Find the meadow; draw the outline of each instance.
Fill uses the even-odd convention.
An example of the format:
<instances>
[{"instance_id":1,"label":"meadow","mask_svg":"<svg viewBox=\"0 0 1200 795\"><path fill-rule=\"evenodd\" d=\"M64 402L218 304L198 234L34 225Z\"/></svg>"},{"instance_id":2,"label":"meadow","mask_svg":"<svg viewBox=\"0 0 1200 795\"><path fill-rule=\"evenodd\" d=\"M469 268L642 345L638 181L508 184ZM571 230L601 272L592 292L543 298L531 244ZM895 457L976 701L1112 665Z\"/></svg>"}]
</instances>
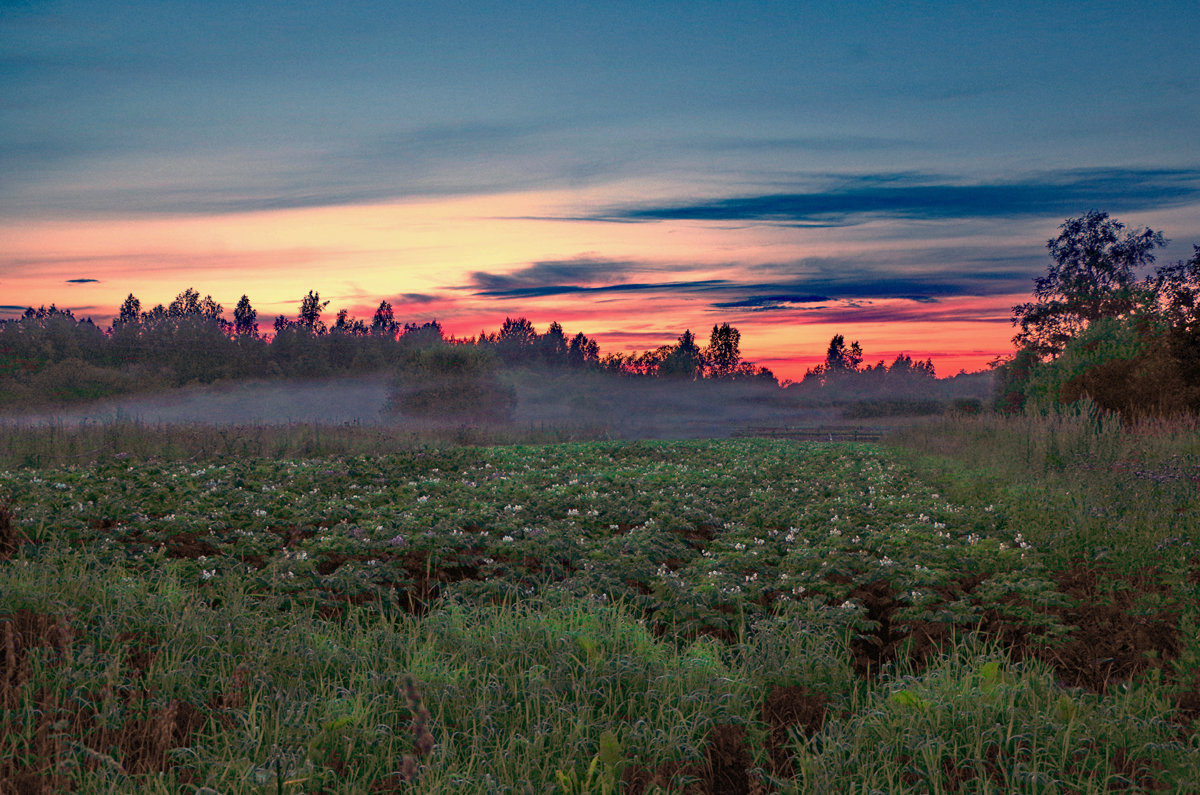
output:
<instances>
[{"instance_id":1,"label":"meadow","mask_svg":"<svg viewBox=\"0 0 1200 795\"><path fill-rule=\"evenodd\" d=\"M1193 792L1200 777L1200 494L1200 435L1186 422L1128 429L1085 408L1038 416L947 416L898 428L883 444L817 443L775 439L572 441L543 428L534 445L468 428L425 437L365 427L159 428L131 425L0 429L0 792L381 793L994 793Z\"/></svg>"}]
</instances>

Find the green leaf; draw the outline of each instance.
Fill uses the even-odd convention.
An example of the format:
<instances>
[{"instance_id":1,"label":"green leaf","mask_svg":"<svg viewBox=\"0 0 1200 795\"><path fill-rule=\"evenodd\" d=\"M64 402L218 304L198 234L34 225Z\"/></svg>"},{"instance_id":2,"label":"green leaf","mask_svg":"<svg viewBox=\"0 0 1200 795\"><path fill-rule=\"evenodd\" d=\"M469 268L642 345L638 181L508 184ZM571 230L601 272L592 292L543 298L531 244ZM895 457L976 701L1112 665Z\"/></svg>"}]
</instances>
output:
<instances>
[{"instance_id":1,"label":"green leaf","mask_svg":"<svg viewBox=\"0 0 1200 795\"><path fill-rule=\"evenodd\" d=\"M892 702L905 707L913 707L922 711L929 709L929 703L923 699L911 690L904 689L891 694L890 699Z\"/></svg>"},{"instance_id":2,"label":"green leaf","mask_svg":"<svg viewBox=\"0 0 1200 795\"><path fill-rule=\"evenodd\" d=\"M622 757L622 749L620 744L611 730L606 730L601 734L599 742L599 759L602 764L607 765L615 765L621 761Z\"/></svg>"}]
</instances>

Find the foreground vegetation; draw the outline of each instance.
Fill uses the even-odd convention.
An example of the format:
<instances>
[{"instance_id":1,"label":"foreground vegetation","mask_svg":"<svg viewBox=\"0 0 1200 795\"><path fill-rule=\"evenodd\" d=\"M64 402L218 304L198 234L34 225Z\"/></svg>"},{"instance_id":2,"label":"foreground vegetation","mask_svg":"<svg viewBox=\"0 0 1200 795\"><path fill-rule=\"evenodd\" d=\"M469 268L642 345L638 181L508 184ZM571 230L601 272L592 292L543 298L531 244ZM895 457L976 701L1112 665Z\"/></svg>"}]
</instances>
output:
<instances>
[{"instance_id":1,"label":"foreground vegetation","mask_svg":"<svg viewBox=\"0 0 1200 795\"><path fill-rule=\"evenodd\" d=\"M1133 434L1086 411L1035 418L961 417L905 431L889 447L776 441L608 442L484 447L406 443L364 429L272 435L211 445L217 431L161 435L119 427L98 449L80 449L74 461L10 461L0 477L0 791L7 792L985 792L1185 791L1200 775L1200 638L1195 631L1200 580L1196 434L1177 427Z\"/></svg>"}]
</instances>

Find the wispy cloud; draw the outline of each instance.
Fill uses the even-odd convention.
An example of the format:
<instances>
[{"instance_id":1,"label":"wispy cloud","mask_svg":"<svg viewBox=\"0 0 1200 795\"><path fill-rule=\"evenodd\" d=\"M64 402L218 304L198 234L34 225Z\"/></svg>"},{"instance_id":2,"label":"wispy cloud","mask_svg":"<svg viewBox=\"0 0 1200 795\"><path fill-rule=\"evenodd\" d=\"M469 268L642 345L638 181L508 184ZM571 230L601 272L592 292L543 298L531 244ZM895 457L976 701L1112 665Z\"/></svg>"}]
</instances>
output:
<instances>
[{"instance_id":1,"label":"wispy cloud","mask_svg":"<svg viewBox=\"0 0 1200 795\"><path fill-rule=\"evenodd\" d=\"M572 282L578 287L622 281L632 273L647 270L646 264L629 261L587 256L582 256L571 259L538 261L508 273L477 271L470 273L471 286L484 295L490 295L494 297L514 291L531 289L536 290Z\"/></svg>"},{"instance_id":2,"label":"wispy cloud","mask_svg":"<svg viewBox=\"0 0 1200 795\"><path fill-rule=\"evenodd\" d=\"M827 302L831 300L829 296L801 294L772 294L770 295L758 295L736 300L712 303L712 307L722 309L730 308L747 309L758 311L789 308L799 305Z\"/></svg>"},{"instance_id":3,"label":"wispy cloud","mask_svg":"<svg viewBox=\"0 0 1200 795\"><path fill-rule=\"evenodd\" d=\"M88 278L75 278L66 280L66 283L76 284L99 283L100 279Z\"/></svg>"},{"instance_id":4,"label":"wispy cloud","mask_svg":"<svg viewBox=\"0 0 1200 795\"><path fill-rule=\"evenodd\" d=\"M715 275L712 268L666 267L652 263L590 257L538 262L507 273L473 272L464 288L479 298L505 300L577 295L595 302L603 298L669 296L696 302L718 311L776 312L833 302L845 310L845 302L880 299L897 299L926 304L961 296L1005 296L1028 292L1045 256L1035 246L969 246L860 251L842 255L747 265L726 262ZM675 279L634 279L649 272L669 272ZM677 278L688 274L703 278Z\"/></svg>"},{"instance_id":5,"label":"wispy cloud","mask_svg":"<svg viewBox=\"0 0 1200 795\"><path fill-rule=\"evenodd\" d=\"M887 173L829 178L830 186L816 190L718 198L705 201L616 207L589 218L598 221L659 221L676 220L757 222L793 226L848 226L880 218L938 221L942 220L1042 216L1064 216L1098 207L1113 212L1172 207L1200 202L1200 169L1113 169L1065 170L1032 174L1016 180L974 183L941 179L927 175Z\"/></svg>"},{"instance_id":6,"label":"wispy cloud","mask_svg":"<svg viewBox=\"0 0 1200 795\"><path fill-rule=\"evenodd\" d=\"M663 282L635 282L607 285L591 286L567 284L555 284L494 290L482 290L475 293L477 296L503 299L540 297L573 294L634 293L675 293L705 291L727 287L731 284L724 280L708 280L679 281Z\"/></svg>"}]
</instances>

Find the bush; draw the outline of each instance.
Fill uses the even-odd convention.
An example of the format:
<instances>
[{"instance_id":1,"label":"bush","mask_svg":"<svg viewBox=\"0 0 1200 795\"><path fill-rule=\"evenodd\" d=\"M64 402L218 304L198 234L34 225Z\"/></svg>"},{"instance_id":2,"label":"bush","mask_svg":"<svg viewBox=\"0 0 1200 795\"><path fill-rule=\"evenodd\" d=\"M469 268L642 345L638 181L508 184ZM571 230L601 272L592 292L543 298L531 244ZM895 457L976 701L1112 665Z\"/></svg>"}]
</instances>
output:
<instances>
[{"instance_id":1,"label":"bush","mask_svg":"<svg viewBox=\"0 0 1200 795\"><path fill-rule=\"evenodd\" d=\"M906 416L923 416L938 415L944 413L944 407L941 402L934 400L914 400L873 399L857 401L843 409L842 416L848 419Z\"/></svg>"},{"instance_id":2,"label":"bush","mask_svg":"<svg viewBox=\"0 0 1200 795\"><path fill-rule=\"evenodd\" d=\"M487 350L465 345L439 345L407 351L393 384L393 391L389 399L389 411L429 419L486 422L503 422L511 418L517 402L515 389L499 380L496 356Z\"/></svg>"},{"instance_id":3,"label":"bush","mask_svg":"<svg viewBox=\"0 0 1200 795\"><path fill-rule=\"evenodd\" d=\"M976 415L981 413L983 407L981 399L976 398L959 398L952 401L951 406L951 410L956 413L968 415Z\"/></svg>"},{"instance_id":4,"label":"bush","mask_svg":"<svg viewBox=\"0 0 1200 795\"><path fill-rule=\"evenodd\" d=\"M1037 405L1064 404L1090 398L1102 410L1118 413L1127 422L1150 416L1168 416L1196 410L1200 390L1186 382L1179 361L1172 352L1167 329L1150 318L1136 316L1122 319L1103 319L1095 322L1070 342L1059 357L1033 367L1024 388L1025 395Z\"/></svg>"}]
</instances>

